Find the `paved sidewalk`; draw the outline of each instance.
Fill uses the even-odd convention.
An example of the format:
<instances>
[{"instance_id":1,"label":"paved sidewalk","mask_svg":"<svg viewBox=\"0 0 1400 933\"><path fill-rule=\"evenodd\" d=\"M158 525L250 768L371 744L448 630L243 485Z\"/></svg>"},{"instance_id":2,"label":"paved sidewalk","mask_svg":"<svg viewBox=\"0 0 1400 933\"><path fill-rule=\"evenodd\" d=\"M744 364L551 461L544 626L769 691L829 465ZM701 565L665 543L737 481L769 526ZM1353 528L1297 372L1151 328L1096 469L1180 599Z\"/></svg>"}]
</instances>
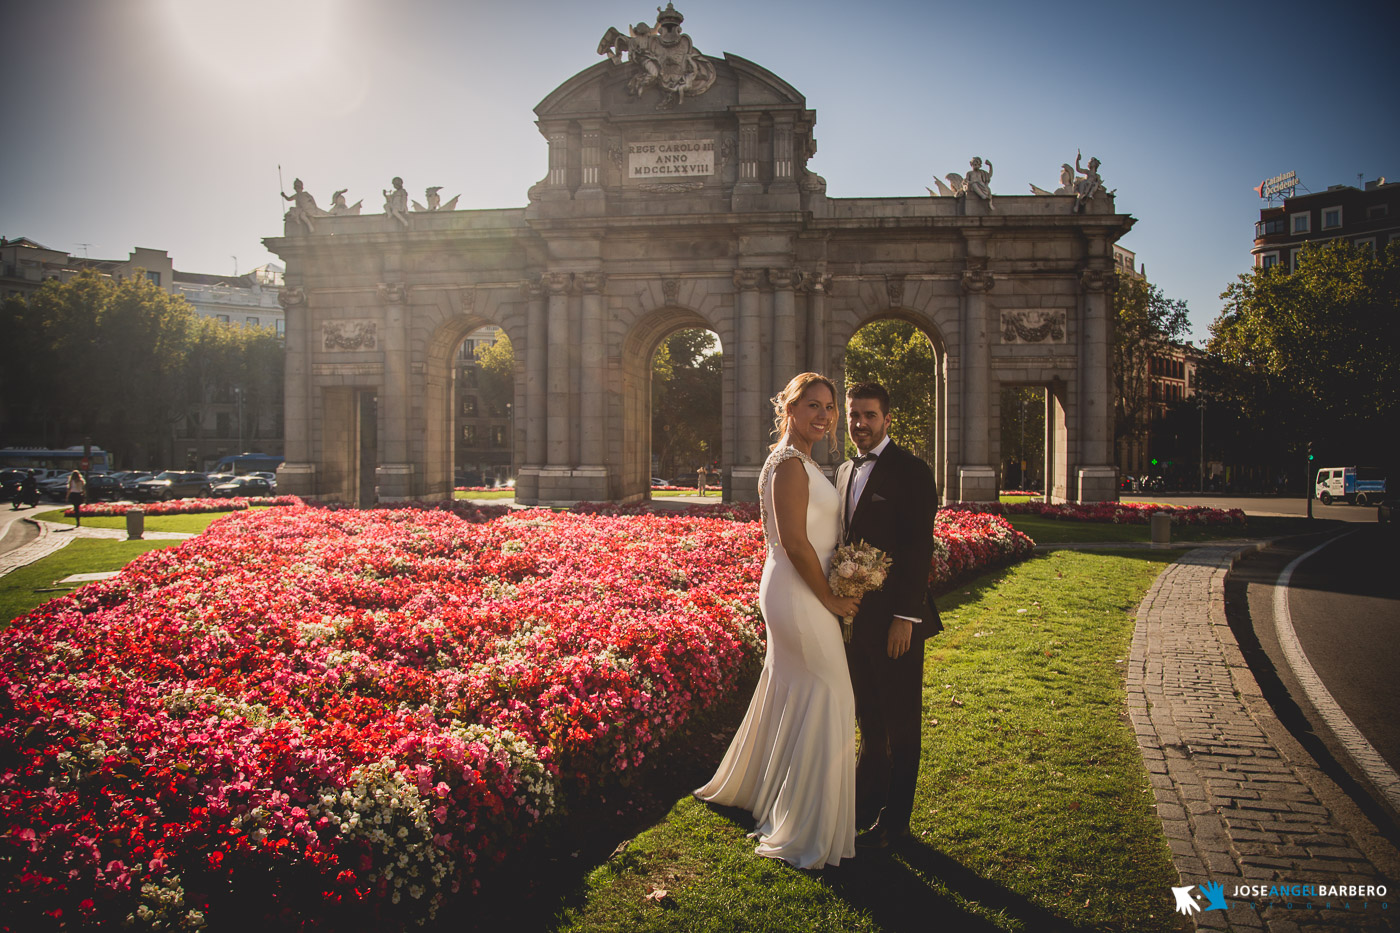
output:
<instances>
[{"instance_id":1,"label":"paved sidewalk","mask_svg":"<svg viewBox=\"0 0 1400 933\"><path fill-rule=\"evenodd\" d=\"M60 550L78 538L126 540L128 535L124 530L83 526L76 527L24 518L38 527L39 536L35 541L0 555L0 577ZM147 532L143 536L144 540L167 539L182 539L192 537L192 533L174 532Z\"/></svg>"},{"instance_id":2,"label":"paved sidewalk","mask_svg":"<svg viewBox=\"0 0 1400 933\"><path fill-rule=\"evenodd\" d=\"M1396 929L1400 922L1400 877L1383 875L1376 863L1394 866L1394 849L1367 824L1337 818L1308 780L1318 780L1316 765L1284 737L1284 727L1273 717L1227 623L1224 594L1226 574L1237 558L1260 545L1196 547L1161 574L1140 605L1129 663L1127 688L1130 715L1156 797L1157 809L1183 886L1194 885L1197 902L1207 905L1200 884L1217 882L1230 909L1194 913L1198 929L1266 930L1275 933ZM1382 910L1377 897L1237 896L1238 885L1386 885L1389 910Z\"/></svg>"}]
</instances>

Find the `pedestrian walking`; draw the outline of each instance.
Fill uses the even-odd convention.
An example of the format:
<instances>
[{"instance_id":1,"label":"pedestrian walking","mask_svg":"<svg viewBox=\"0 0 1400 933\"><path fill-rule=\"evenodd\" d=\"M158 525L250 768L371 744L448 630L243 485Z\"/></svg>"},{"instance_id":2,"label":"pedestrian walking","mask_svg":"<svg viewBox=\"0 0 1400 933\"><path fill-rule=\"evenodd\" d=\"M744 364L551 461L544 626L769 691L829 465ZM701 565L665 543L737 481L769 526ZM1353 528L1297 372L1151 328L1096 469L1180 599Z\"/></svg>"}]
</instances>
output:
<instances>
[{"instance_id":1,"label":"pedestrian walking","mask_svg":"<svg viewBox=\"0 0 1400 933\"><path fill-rule=\"evenodd\" d=\"M81 508L85 498L86 483L82 473L75 470L69 475L67 487L67 498L73 509L75 520L75 527L81 527Z\"/></svg>"},{"instance_id":2,"label":"pedestrian walking","mask_svg":"<svg viewBox=\"0 0 1400 933\"><path fill-rule=\"evenodd\" d=\"M706 485L707 475L706 470L703 466L697 469L697 485L698 493L702 498L706 492Z\"/></svg>"}]
</instances>

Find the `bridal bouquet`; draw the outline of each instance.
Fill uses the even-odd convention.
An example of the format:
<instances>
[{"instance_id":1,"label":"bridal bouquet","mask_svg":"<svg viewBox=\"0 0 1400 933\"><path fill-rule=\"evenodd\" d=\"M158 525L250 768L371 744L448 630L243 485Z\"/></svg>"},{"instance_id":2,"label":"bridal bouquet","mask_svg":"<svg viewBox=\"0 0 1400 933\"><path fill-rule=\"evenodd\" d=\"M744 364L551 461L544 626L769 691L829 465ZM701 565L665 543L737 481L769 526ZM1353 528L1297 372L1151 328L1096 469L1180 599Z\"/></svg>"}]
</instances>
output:
<instances>
[{"instance_id":1,"label":"bridal bouquet","mask_svg":"<svg viewBox=\"0 0 1400 933\"><path fill-rule=\"evenodd\" d=\"M885 553L862 540L853 544L843 545L834 553L828 582L836 596L862 596L883 586L892 561ZM843 641L851 642L853 628L853 617L841 617Z\"/></svg>"}]
</instances>

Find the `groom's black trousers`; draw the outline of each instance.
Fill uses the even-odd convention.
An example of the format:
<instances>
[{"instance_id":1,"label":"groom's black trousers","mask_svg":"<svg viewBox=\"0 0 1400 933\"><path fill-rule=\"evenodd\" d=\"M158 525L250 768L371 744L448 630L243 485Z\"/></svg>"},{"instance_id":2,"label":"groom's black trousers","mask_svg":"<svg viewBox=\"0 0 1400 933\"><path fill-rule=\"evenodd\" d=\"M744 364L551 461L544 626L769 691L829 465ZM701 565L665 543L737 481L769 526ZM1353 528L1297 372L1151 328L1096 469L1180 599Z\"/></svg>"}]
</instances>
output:
<instances>
[{"instance_id":1,"label":"groom's black trousers","mask_svg":"<svg viewBox=\"0 0 1400 933\"><path fill-rule=\"evenodd\" d=\"M880 826L891 833L909 829L920 761L922 728L923 640L916 637L908 650L899 659L889 659L884 640L857 640L847 645L847 657L856 703L856 713L861 736L856 772L856 804L858 828L865 829L878 818Z\"/></svg>"}]
</instances>

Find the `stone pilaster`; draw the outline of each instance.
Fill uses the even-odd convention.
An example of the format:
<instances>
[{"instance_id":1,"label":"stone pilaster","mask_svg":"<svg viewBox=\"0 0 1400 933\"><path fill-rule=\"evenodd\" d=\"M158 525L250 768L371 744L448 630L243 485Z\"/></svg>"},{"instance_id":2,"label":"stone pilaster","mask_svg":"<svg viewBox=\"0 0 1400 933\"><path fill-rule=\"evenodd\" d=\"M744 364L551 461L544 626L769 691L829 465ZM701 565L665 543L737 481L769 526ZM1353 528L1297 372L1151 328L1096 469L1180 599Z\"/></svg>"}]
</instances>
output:
<instances>
[{"instance_id":1,"label":"stone pilaster","mask_svg":"<svg viewBox=\"0 0 1400 933\"><path fill-rule=\"evenodd\" d=\"M547 366L547 392L549 397L559 400L557 404L548 406L547 416L546 465L552 469L568 469L571 465L571 427L567 402L570 394L570 337L569 294L572 278L570 273L552 272L545 274L542 281L547 294L547 331L548 335Z\"/></svg>"},{"instance_id":2,"label":"stone pilaster","mask_svg":"<svg viewBox=\"0 0 1400 933\"><path fill-rule=\"evenodd\" d=\"M807 350L807 367L809 371L825 373L830 365L829 330L828 312L826 301L832 287L832 277L819 269L817 273L805 279L803 284L807 295Z\"/></svg>"},{"instance_id":3,"label":"stone pilaster","mask_svg":"<svg viewBox=\"0 0 1400 933\"><path fill-rule=\"evenodd\" d=\"M409 393L409 372L406 301L407 289L401 281L378 284L377 293L381 306L384 325L382 334L383 382L380 391L378 441L375 482L379 500L387 503L412 498L414 469L408 455Z\"/></svg>"},{"instance_id":4,"label":"stone pilaster","mask_svg":"<svg viewBox=\"0 0 1400 933\"><path fill-rule=\"evenodd\" d=\"M761 278L760 269L741 269L734 272L733 279L736 290L737 340L736 402L737 446L733 460L735 474L756 477L762 463L763 416L765 412L761 362L760 295L758 289Z\"/></svg>"},{"instance_id":5,"label":"stone pilaster","mask_svg":"<svg viewBox=\"0 0 1400 933\"><path fill-rule=\"evenodd\" d=\"M990 321L986 294L994 288L996 279L986 270L985 239L969 237L967 264L962 274L961 284L964 295L962 362L962 395L963 407L962 430L962 462L959 468L959 499L963 501L994 501L997 496L996 471L991 461L991 407L993 403L991 388L990 337L994 330Z\"/></svg>"},{"instance_id":6,"label":"stone pilaster","mask_svg":"<svg viewBox=\"0 0 1400 933\"><path fill-rule=\"evenodd\" d=\"M1112 337L1110 298L1114 281L1113 272L1090 267L1081 274L1083 309L1080 339L1079 450L1076 497L1080 503L1118 499L1117 476L1113 452L1113 391L1109 356Z\"/></svg>"},{"instance_id":7,"label":"stone pilaster","mask_svg":"<svg viewBox=\"0 0 1400 933\"><path fill-rule=\"evenodd\" d=\"M772 287L773 315L773 336L772 345L773 385L776 393L799 372L797 357L797 323L795 297L796 274L793 268L771 268L768 273Z\"/></svg>"},{"instance_id":8,"label":"stone pilaster","mask_svg":"<svg viewBox=\"0 0 1400 933\"><path fill-rule=\"evenodd\" d=\"M576 278L582 292L582 324L581 361L582 379L579 429L581 460L584 469L604 470L606 459L605 409L604 405L605 381L605 359L602 292L605 284L605 277L601 272L580 273Z\"/></svg>"},{"instance_id":9,"label":"stone pilaster","mask_svg":"<svg viewBox=\"0 0 1400 933\"><path fill-rule=\"evenodd\" d=\"M285 460L278 470L278 488L287 494L310 497L317 494L317 466L312 456L310 415L312 394L311 365L312 341L307 296L304 288L298 285L288 285L279 291L278 300L285 313L285 339L284 400Z\"/></svg>"},{"instance_id":10,"label":"stone pilaster","mask_svg":"<svg viewBox=\"0 0 1400 933\"><path fill-rule=\"evenodd\" d=\"M574 196L575 200L600 199L604 197L604 190L601 185L602 177L603 143L601 132L601 121L595 120L582 121L581 152L581 178L580 185Z\"/></svg>"}]
</instances>

